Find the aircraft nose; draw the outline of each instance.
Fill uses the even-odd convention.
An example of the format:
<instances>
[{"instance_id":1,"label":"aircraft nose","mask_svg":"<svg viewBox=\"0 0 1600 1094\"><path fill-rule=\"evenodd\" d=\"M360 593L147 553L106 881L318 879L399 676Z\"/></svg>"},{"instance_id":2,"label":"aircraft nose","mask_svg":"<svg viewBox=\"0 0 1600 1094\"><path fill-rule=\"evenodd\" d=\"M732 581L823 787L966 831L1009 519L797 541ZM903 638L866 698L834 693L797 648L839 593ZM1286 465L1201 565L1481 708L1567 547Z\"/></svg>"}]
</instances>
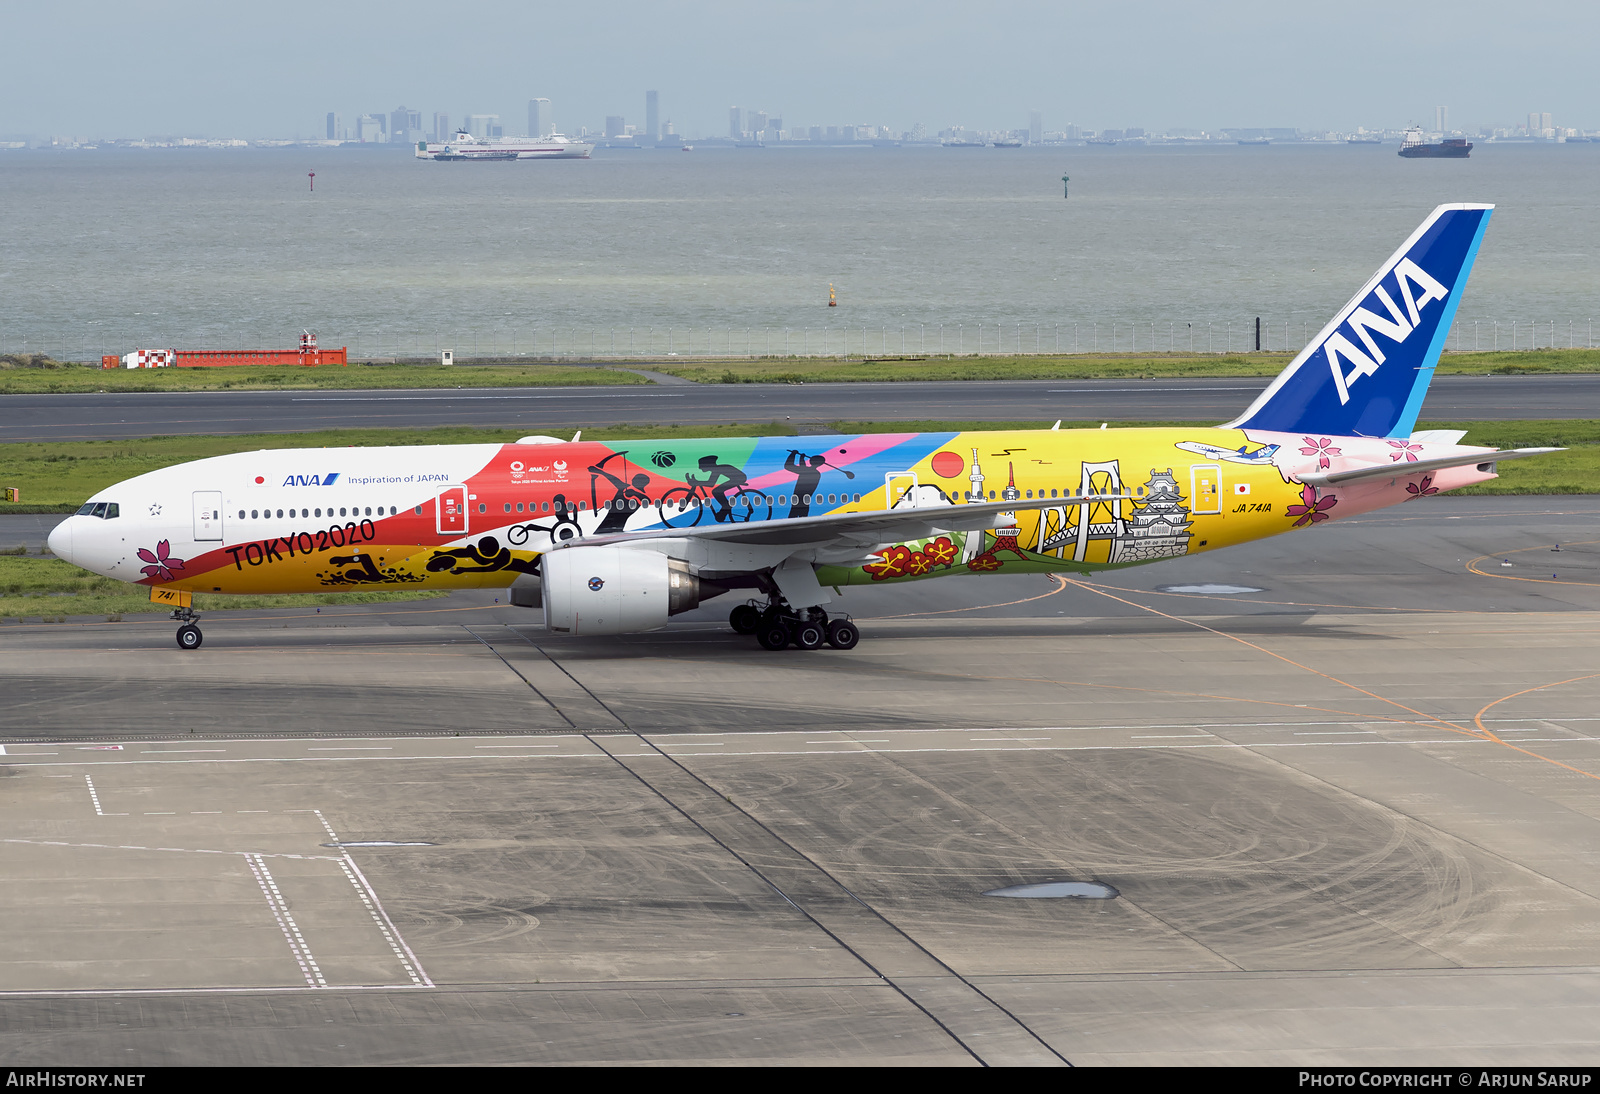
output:
<instances>
[{"instance_id":1,"label":"aircraft nose","mask_svg":"<svg viewBox=\"0 0 1600 1094\"><path fill-rule=\"evenodd\" d=\"M72 563L73 537L73 518L69 517L55 526L48 536L47 541L50 551L58 557Z\"/></svg>"}]
</instances>

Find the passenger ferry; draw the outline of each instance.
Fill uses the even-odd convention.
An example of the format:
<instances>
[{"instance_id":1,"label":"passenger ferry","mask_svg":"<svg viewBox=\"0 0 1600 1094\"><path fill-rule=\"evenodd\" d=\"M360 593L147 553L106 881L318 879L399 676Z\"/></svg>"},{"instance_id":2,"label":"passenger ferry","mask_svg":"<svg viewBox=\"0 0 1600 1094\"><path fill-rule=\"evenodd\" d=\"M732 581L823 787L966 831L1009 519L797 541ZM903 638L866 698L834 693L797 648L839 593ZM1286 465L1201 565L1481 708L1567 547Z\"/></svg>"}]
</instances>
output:
<instances>
[{"instance_id":1,"label":"passenger ferry","mask_svg":"<svg viewBox=\"0 0 1600 1094\"><path fill-rule=\"evenodd\" d=\"M442 161L511 160L557 158L589 158L595 145L572 140L558 133L543 137L514 137L480 138L462 130L455 133L451 140L443 143L419 141L415 153L417 158Z\"/></svg>"}]
</instances>

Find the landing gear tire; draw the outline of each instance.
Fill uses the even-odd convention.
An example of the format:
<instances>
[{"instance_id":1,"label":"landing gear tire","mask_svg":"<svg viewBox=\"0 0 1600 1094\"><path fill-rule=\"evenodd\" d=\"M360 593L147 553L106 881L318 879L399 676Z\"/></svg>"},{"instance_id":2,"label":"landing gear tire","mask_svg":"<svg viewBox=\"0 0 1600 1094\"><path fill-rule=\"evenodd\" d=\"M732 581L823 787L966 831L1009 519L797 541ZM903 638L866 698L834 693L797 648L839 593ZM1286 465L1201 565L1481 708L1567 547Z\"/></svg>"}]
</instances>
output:
<instances>
[{"instance_id":1,"label":"landing gear tire","mask_svg":"<svg viewBox=\"0 0 1600 1094\"><path fill-rule=\"evenodd\" d=\"M757 639L760 645L767 650L776 651L786 648L790 642L790 629L782 623L777 621L763 621L755 631Z\"/></svg>"},{"instance_id":2,"label":"landing gear tire","mask_svg":"<svg viewBox=\"0 0 1600 1094\"><path fill-rule=\"evenodd\" d=\"M829 645L835 649L846 650L854 648L859 641L860 631L851 621L835 619L828 624L826 639Z\"/></svg>"},{"instance_id":3,"label":"landing gear tire","mask_svg":"<svg viewBox=\"0 0 1600 1094\"><path fill-rule=\"evenodd\" d=\"M755 633L761 623L761 610L754 605L746 603L735 607L729 615L729 624L736 633L746 635Z\"/></svg>"},{"instance_id":4,"label":"landing gear tire","mask_svg":"<svg viewBox=\"0 0 1600 1094\"><path fill-rule=\"evenodd\" d=\"M821 625L807 619L794 625L791 638L794 645L800 650L814 650L819 648L826 639L826 633Z\"/></svg>"},{"instance_id":5,"label":"landing gear tire","mask_svg":"<svg viewBox=\"0 0 1600 1094\"><path fill-rule=\"evenodd\" d=\"M203 638L201 630L196 626L189 624L179 628L176 634L177 643L180 648L186 650L194 650L200 648Z\"/></svg>"}]
</instances>

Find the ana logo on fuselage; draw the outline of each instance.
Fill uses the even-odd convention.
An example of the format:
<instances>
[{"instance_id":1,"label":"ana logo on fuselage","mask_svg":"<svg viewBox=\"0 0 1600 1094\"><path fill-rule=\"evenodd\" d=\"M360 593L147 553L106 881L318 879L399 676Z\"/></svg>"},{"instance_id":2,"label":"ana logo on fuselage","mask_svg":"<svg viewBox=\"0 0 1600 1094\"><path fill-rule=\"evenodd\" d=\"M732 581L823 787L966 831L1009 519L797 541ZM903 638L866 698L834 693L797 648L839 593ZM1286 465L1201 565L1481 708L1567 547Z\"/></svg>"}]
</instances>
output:
<instances>
[{"instance_id":1,"label":"ana logo on fuselage","mask_svg":"<svg viewBox=\"0 0 1600 1094\"><path fill-rule=\"evenodd\" d=\"M1373 337L1374 332L1397 344L1403 343L1420 324L1422 308L1432 301L1443 301L1449 290L1408 257L1397 263L1393 271L1395 287L1404 305L1403 309L1392 297L1388 288L1380 284L1323 344L1341 404L1349 404L1349 387L1363 377L1373 375L1387 357ZM1346 331L1361 342L1366 352L1356 346ZM1380 305L1388 313L1386 318L1373 310ZM1341 359L1351 366L1348 372L1341 367ZM1420 296L1413 289L1421 289Z\"/></svg>"},{"instance_id":2,"label":"ana logo on fuselage","mask_svg":"<svg viewBox=\"0 0 1600 1094\"><path fill-rule=\"evenodd\" d=\"M335 472L331 473L306 475L288 475L282 483L283 487L302 486L332 486L338 478L341 473Z\"/></svg>"}]
</instances>

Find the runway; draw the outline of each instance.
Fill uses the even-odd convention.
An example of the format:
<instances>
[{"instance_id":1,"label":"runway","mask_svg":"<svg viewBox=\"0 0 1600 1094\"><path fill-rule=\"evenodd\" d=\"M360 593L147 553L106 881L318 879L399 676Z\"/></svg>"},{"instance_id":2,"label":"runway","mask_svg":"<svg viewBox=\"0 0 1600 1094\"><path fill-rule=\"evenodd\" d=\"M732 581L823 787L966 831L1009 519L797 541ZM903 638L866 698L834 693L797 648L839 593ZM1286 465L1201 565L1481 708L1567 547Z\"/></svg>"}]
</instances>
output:
<instances>
[{"instance_id":1,"label":"runway","mask_svg":"<svg viewBox=\"0 0 1600 1094\"><path fill-rule=\"evenodd\" d=\"M768 653L725 630L717 603L664 632L615 640L560 639L486 593L405 605L210 615L201 652L178 652L167 621L0 626L0 922L0 1059L19 1064L947 1063L952 1064L1593 1064L1600 1060L1600 539L1594 498L1438 498L1244 547L1074 583L1000 576L845 592L865 635L855 652ZM1112 899L1016 899L982 895L997 888L1062 881L1103 882Z\"/></svg>"},{"instance_id":2,"label":"runway","mask_svg":"<svg viewBox=\"0 0 1600 1094\"><path fill-rule=\"evenodd\" d=\"M861 383L857 384L646 385L625 387L356 391L209 392L141 394L0 395L0 441L68 441L168 435L304 432L340 428L467 426L536 432L625 424L716 424L788 421L808 430L839 421L1043 421L1064 420L1221 422L1238 415L1266 385L1265 379ZM1426 420L1489 420L1594 417L1600 404L1600 375L1440 377L1432 383L1421 417Z\"/></svg>"}]
</instances>

